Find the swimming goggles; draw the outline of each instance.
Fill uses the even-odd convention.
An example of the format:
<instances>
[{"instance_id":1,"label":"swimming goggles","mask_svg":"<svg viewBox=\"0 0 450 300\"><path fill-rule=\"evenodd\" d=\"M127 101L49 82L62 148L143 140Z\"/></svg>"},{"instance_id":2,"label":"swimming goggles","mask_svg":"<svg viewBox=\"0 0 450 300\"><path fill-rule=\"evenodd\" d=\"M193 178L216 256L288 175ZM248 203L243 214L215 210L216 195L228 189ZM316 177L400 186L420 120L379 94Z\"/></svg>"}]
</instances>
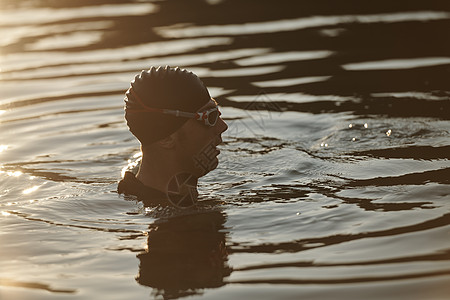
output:
<instances>
[{"instance_id":1,"label":"swimming goggles","mask_svg":"<svg viewBox=\"0 0 450 300\"><path fill-rule=\"evenodd\" d=\"M133 112L153 112L166 114L171 115L178 117L191 118L195 119L199 121L203 121L205 125L213 127L217 122L218 118L221 114L217 106L203 112L197 112L195 113L176 110L167 109L153 108L146 106L134 90L130 87L129 91L142 107L142 109L127 109L128 111Z\"/></svg>"}]
</instances>

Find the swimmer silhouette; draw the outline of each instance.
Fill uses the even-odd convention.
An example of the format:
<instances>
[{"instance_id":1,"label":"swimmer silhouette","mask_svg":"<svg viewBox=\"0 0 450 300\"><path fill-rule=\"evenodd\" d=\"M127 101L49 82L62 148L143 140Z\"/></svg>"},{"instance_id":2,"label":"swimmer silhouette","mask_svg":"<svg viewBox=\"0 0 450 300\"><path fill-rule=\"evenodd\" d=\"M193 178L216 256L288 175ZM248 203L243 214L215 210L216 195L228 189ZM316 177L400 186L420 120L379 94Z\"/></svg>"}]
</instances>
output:
<instances>
[{"instance_id":1,"label":"swimmer silhouette","mask_svg":"<svg viewBox=\"0 0 450 300\"><path fill-rule=\"evenodd\" d=\"M125 102L125 116L129 129L141 143L142 160L137 174L126 172L123 179L119 182L118 193L129 195L135 195L147 205L168 204L178 207L189 207L196 203L198 194L197 189L198 179L217 167L218 163L217 157L220 152L216 147L222 142L221 135L228 127L221 117L216 101L212 99L205 85L196 75L183 69L167 67L151 67L148 71L143 71L135 77L126 93Z\"/></svg>"},{"instance_id":2,"label":"swimmer silhouette","mask_svg":"<svg viewBox=\"0 0 450 300\"><path fill-rule=\"evenodd\" d=\"M139 275L135 278L139 284L154 288L155 296L161 296L165 299L173 299L199 293L205 288L216 288L224 285L224 278L230 275L231 269L227 263L227 253L225 245L225 234L224 230L225 216L221 211L209 211L174 217L151 225L148 233L147 250L137 255L140 262L139 267Z\"/></svg>"}]
</instances>

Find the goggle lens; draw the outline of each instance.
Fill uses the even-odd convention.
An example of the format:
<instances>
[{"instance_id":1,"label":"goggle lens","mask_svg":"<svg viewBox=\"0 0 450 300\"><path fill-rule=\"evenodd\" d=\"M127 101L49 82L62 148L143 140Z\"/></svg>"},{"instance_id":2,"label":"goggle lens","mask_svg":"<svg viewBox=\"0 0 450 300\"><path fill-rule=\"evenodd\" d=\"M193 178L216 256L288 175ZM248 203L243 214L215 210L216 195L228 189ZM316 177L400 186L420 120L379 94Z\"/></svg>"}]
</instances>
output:
<instances>
[{"instance_id":1,"label":"goggle lens","mask_svg":"<svg viewBox=\"0 0 450 300\"><path fill-rule=\"evenodd\" d=\"M218 119L220 113L218 109L216 107L215 109L210 111L207 118L208 124L206 125L213 126L216 124L216 123Z\"/></svg>"}]
</instances>

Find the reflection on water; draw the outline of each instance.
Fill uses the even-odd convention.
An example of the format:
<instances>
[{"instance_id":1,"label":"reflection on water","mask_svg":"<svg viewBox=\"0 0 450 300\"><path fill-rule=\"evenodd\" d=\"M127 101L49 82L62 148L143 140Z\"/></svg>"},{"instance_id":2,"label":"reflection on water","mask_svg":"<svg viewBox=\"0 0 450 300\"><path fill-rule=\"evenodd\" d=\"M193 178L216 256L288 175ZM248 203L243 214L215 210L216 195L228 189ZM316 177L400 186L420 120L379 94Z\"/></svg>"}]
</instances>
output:
<instances>
[{"instance_id":1,"label":"reflection on water","mask_svg":"<svg viewBox=\"0 0 450 300\"><path fill-rule=\"evenodd\" d=\"M310 1L226 1L133 1L129 0L25 1L2 0L0 6L0 299L58 299L63 295L74 299L113 298L172 298L349 299L445 299L450 292L449 195L450 42L447 37L450 20L448 1L373 2L320 0ZM219 168L202 179L200 189L205 205L195 212L146 208L134 199L117 195L116 190L121 168L139 158L139 146L126 128L123 118L123 95L134 75L149 66L166 64L190 69L201 77L219 103L229 127L221 149Z\"/></svg>"},{"instance_id":2,"label":"reflection on water","mask_svg":"<svg viewBox=\"0 0 450 300\"><path fill-rule=\"evenodd\" d=\"M214 211L174 217L150 226L148 234L146 251L137 255L140 262L137 280L139 284L156 288L155 295L162 295L166 300L199 293L201 289L222 287L225 283L223 279L231 274L231 269L226 265L227 257L226 243L224 229L225 217L222 212Z\"/></svg>"},{"instance_id":3,"label":"reflection on water","mask_svg":"<svg viewBox=\"0 0 450 300\"><path fill-rule=\"evenodd\" d=\"M337 26L349 23L359 23L364 24L369 23L386 23L416 21L425 21L446 19L450 19L450 14L445 12L431 12L423 11L419 12L408 13L404 12L390 14L368 15L353 15L331 16L315 16L307 18L302 18L286 20L280 20L257 23L248 23L236 25L235 24L197 27L194 26L177 28L179 26L165 27L156 29L158 33L167 38L181 38L199 36L234 35L263 34L312 28L330 26Z\"/></svg>"}]
</instances>

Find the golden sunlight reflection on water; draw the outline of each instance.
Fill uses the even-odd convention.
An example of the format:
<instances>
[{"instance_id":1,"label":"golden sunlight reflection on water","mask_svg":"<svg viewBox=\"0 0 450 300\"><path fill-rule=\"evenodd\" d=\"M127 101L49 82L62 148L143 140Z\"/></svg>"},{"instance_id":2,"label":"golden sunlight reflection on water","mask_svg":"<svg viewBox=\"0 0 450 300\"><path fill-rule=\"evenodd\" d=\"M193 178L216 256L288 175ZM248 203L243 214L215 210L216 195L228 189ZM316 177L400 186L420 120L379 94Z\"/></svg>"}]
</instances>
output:
<instances>
[{"instance_id":1,"label":"golden sunlight reflection on water","mask_svg":"<svg viewBox=\"0 0 450 300\"><path fill-rule=\"evenodd\" d=\"M7 176L18 177L22 175L23 173L20 171L1 171L0 169L0 174L6 174Z\"/></svg>"},{"instance_id":2,"label":"golden sunlight reflection on water","mask_svg":"<svg viewBox=\"0 0 450 300\"><path fill-rule=\"evenodd\" d=\"M9 147L8 145L0 145L0 153L7 150Z\"/></svg>"},{"instance_id":3,"label":"golden sunlight reflection on water","mask_svg":"<svg viewBox=\"0 0 450 300\"><path fill-rule=\"evenodd\" d=\"M36 185L32 187L24 190L22 193L25 194L29 194L34 192L38 190L40 186L41 185Z\"/></svg>"},{"instance_id":4,"label":"golden sunlight reflection on water","mask_svg":"<svg viewBox=\"0 0 450 300\"><path fill-rule=\"evenodd\" d=\"M75 18L96 18L103 17L105 18L121 16L146 15L157 11L157 5L150 3L135 3L131 4L116 4L95 6L60 8L55 8L45 7L29 9L25 8L20 9L8 10L4 9L0 10L0 26L10 26L14 25L18 26L34 24L35 25L72 20Z\"/></svg>"},{"instance_id":5,"label":"golden sunlight reflection on water","mask_svg":"<svg viewBox=\"0 0 450 300\"><path fill-rule=\"evenodd\" d=\"M433 20L450 19L450 13L444 12L431 12L423 11L421 12L407 12L367 15L354 15L332 16L315 16L304 18L253 23L236 24L199 26L192 26L176 25L157 28L157 32L163 36L169 38L182 38L200 36L231 35L253 34L264 33L291 31L310 28L341 25L351 23L360 23L364 24L377 23L390 23L410 21Z\"/></svg>"}]
</instances>

